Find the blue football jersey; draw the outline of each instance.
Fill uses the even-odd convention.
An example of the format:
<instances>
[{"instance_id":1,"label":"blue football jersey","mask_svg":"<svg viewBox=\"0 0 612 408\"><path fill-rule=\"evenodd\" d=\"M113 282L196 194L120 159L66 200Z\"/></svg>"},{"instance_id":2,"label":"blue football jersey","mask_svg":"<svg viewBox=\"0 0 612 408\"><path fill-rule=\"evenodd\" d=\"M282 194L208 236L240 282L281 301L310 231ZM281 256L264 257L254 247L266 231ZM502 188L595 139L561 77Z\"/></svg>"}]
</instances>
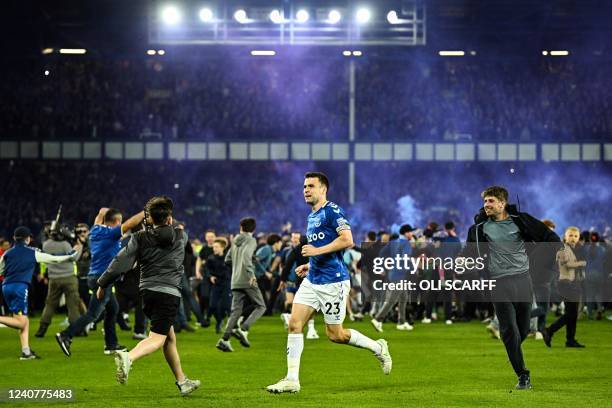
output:
<instances>
[{"instance_id":1,"label":"blue football jersey","mask_svg":"<svg viewBox=\"0 0 612 408\"><path fill-rule=\"evenodd\" d=\"M343 230L350 230L350 225L343 210L338 206L331 202L327 202L317 211L312 213L308 216L307 237L308 243L316 247L320 247L328 244L335 240ZM326 284L338 282L351 279L343 261L343 255L344 251L338 251L332 253L311 257L309 261L309 269L308 280L314 284Z\"/></svg>"}]
</instances>

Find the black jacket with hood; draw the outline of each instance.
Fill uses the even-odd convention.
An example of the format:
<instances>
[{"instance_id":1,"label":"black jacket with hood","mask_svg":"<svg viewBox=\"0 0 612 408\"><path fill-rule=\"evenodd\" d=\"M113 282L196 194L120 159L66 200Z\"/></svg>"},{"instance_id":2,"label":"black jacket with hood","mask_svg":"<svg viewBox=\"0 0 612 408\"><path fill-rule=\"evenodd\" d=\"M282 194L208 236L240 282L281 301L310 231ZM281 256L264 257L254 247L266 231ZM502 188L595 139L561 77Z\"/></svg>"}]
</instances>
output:
<instances>
[{"instance_id":1,"label":"black jacket with hood","mask_svg":"<svg viewBox=\"0 0 612 408\"><path fill-rule=\"evenodd\" d=\"M506 210L512 220L518 227L521 237L525 243L527 254L529 258L530 272L534 283L550 281L554 273L556 251L562 247L561 241L558 235L539 220L527 213L518 211L516 205L507 205ZM488 261L489 257L489 248L484 231L484 224L489 218L482 207L474 219L475 224L468 229L467 243L460 256L473 258L480 257ZM489 278L489 272L485 261L485 267L480 276Z\"/></svg>"},{"instance_id":2,"label":"black jacket with hood","mask_svg":"<svg viewBox=\"0 0 612 408\"><path fill-rule=\"evenodd\" d=\"M180 297L181 282L184 269L185 246L188 239L187 234L181 229L170 225L166 225L147 231L140 231L133 235L127 245L118 253L102 276L98 280L98 284L104 288L108 286L122 274L130 270L137 261L141 272L139 290L149 289L174 295Z\"/></svg>"}]
</instances>

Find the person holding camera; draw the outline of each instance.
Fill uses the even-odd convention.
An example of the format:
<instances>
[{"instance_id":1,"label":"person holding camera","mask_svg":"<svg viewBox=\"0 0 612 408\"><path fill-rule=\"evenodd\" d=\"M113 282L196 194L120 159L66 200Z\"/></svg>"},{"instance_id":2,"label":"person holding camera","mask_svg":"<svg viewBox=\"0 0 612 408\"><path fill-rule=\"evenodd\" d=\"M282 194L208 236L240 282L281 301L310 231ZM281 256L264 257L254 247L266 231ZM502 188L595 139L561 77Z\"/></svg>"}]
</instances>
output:
<instances>
[{"instance_id":1,"label":"person holding camera","mask_svg":"<svg viewBox=\"0 0 612 408\"><path fill-rule=\"evenodd\" d=\"M64 263L50 264L46 266L47 275L49 280L48 291L38 330L35 334L36 337L43 338L60 303L61 296L64 295L68 314L68 318L71 323L75 322L80 316L80 301L78 289L78 280L75 274L74 262L62 262ZM82 246L78 243L73 247L68 239L71 232L67 227L55 224L50 233L50 238L43 243L43 251L49 254L58 256L67 255L77 252L76 257L80 257Z\"/></svg>"}]
</instances>

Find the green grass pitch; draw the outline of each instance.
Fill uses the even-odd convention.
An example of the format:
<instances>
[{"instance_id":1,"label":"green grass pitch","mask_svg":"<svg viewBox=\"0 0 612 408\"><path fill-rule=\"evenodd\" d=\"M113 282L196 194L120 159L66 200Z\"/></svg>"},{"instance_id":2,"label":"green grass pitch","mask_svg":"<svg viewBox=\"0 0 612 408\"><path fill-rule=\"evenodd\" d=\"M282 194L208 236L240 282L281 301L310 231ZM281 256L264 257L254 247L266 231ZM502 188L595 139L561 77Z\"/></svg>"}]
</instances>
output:
<instances>
[{"instance_id":1,"label":"green grass pitch","mask_svg":"<svg viewBox=\"0 0 612 408\"><path fill-rule=\"evenodd\" d=\"M547 349L542 342L528 338L523 347L527 365L532 373L533 390L513 391L516 380L501 342L490 338L482 323L463 323L447 326L440 322L427 325L417 324L413 332L397 332L393 324L385 324L385 332L379 336L367 322L346 322L346 326L356 329L373 338L385 337L388 341L393 359L393 372L388 376L383 375L377 361L369 351L332 343L325 339L321 316L317 317L317 328L322 337L318 340L306 340L300 372L302 391L298 394L270 395L263 388L285 376L286 333L278 317L263 317L250 331L252 347L245 350L233 339L234 353L222 353L213 347L218 337L211 328L178 334L178 345L184 370L188 376L202 380L202 387L187 398L181 398L161 351L135 362L127 385L121 386L115 382L113 358L102 354L103 342L100 328L88 337L75 339L72 358L65 357L60 351L53 336L61 319L57 315L44 340L32 337L31 346L43 359L34 361L18 361L19 347L16 330L1 328L0 387L71 387L76 393L75 407L129 407L202 406L219 407L264 406L360 407L364 406L459 407L495 406L530 407L593 407L612 406L612 322L579 320L577 338L588 347L581 350L564 348L564 332L559 332L553 340L553 348ZM130 348L137 343L128 332L119 332L120 342ZM31 323L31 334L38 327L36 317ZM28 403L19 406L45 406L53 404Z\"/></svg>"}]
</instances>

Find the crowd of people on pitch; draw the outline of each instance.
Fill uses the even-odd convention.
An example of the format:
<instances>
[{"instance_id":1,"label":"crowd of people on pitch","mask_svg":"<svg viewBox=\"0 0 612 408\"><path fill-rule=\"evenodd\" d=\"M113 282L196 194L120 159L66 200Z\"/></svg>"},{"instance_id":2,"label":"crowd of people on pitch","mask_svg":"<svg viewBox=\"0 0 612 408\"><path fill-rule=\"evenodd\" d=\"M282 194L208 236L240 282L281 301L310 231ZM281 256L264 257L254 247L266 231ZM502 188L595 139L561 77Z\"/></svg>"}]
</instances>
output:
<instances>
[{"instance_id":1,"label":"crowd of people on pitch","mask_svg":"<svg viewBox=\"0 0 612 408\"><path fill-rule=\"evenodd\" d=\"M344 263L351 275L351 292L346 307L350 320L362 320L367 313L375 330L383 331L383 322L393 322L397 330L412 331L417 323L428 324L439 320L448 325L476 319L491 323L487 327L493 335L499 337L492 306L486 299L450 291L392 292L376 291L371 286L372 274L370 261L395 240L407 240L412 247L413 256L457 256L459 252L439 244L461 244L453 222L448 222L442 226L432 221L421 229L404 224L395 232L386 231L368 232L360 245L344 252ZM232 268L224 262L235 235L231 233L218 234L210 228L201 238L193 236L185 251L182 302L174 324L175 332L193 331L199 327L214 327L219 334L230 313ZM36 335L43 338L55 314L64 304L68 316L62 324L72 323L83 313L92 293L88 290L87 279L91 257L88 244L89 225L80 222L72 233L59 233L47 225L39 239L33 240L30 244L50 253L57 252L68 253L75 245L79 247L79 255L74 264L74 272L59 276L56 271L43 263L36 268L32 277L29 301L31 314L43 312ZM601 320L612 296L612 243L594 231L582 231L570 249L578 263L574 279L580 292L578 302L570 302L559 288L559 270L549 282L547 299L534 299L532 331L538 339L544 339L546 315L551 311L563 319L571 313L577 318L581 312L586 318ZM257 284L265 303L265 315L280 313L286 325L294 293L300 281L294 270L304 259L301 255L301 246L307 242L303 234L288 227L278 233L255 233L257 244L253 259ZM131 331L134 339L146 338L147 323L138 298L139 271L135 268L114 285L118 304L116 320L121 330ZM458 274L451 270L438 270L425 265L414 275L416 279L439 280L472 279L470 274ZM409 278L406 272L389 271L378 278L391 282ZM11 239L0 238L0 256L11 247ZM104 314L78 335L85 335L104 319ZM308 338L318 338L314 324L310 325ZM248 316L254 306L247 302L243 315ZM534 290L537 296L539 282L534 281ZM545 221L550 228L556 227L551 221ZM129 316L133 311L134 322Z\"/></svg>"},{"instance_id":2,"label":"crowd of people on pitch","mask_svg":"<svg viewBox=\"0 0 612 408\"><path fill-rule=\"evenodd\" d=\"M348 60L294 58L289 60L231 59L163 59L159 58L100 60L93 58L52 60L43 66L25 61L22 67L5 72L0 87L6 101L0 108L0 133L25 138L64 139L100 139L293 140L335 141L347 139L349 123L349 75ZM356 137L360 140L424 140L439 141L490 140L500 141L603 140L612 130L609 99L605 86L609 63L545 59L540 61L469 59L456 60L415 58L410 60L357 60L355 73ZM28 82L27 90L20 86Z\"/></svg>"},{"instance_id":3,"label":"crowd of people on pitch","mask_svg":"<svg viewBox=\"0 0 612 408\"><path fill-rule=\"evenodd\" d=\"M91 221L103 197L112 197L113 205L131 212L137 212L136 204L161 191L169 191L180 206L179 218L185 222L190 233L211 228L220 231L231 231L235 220L247 214L257 214L260 231L275 231L283 224L290 224L297 228L303 224L303 201L300 179L309 166L310 162L190 161L101 161L5 161L0 164L0 191L19 191L19 194L6 194L0 202L0 235L9 236L18 225L32 225L36 234L46 220L54 219L58 206L62 203L65 219ZM398 219L423 220L434 219L453 219L461 232L471 223L479 185L485 184L488 174L495 174L498 181L521 192L518 198L523 207L535 213L546 214L565 225L561 218L571 219L573 223L610 235L609 226L603 221L612 219L612 211L607 204L609 198L600 191L606 191L608 181L606 163L584 166L580 163L538 163L512 164L515 173L509 173L507 163L468 163L418 162L356 162L355 205L348 204L349 186L345 162L324 163L326 173L334 177L333 194L348 212L359 234L396 223ZM582 189L587 178L593 189ZM385 182L379 182L381 173ZM244 177L253 174L258 177Z\"/></svg>"}]
</instances>

